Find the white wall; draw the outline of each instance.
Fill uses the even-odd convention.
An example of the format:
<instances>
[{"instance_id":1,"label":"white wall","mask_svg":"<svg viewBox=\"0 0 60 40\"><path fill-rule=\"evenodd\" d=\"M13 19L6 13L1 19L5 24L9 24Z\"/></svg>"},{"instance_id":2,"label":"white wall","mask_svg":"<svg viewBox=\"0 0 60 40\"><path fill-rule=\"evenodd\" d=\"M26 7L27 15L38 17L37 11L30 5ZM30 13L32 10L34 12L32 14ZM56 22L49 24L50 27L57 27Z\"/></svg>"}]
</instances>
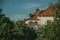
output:
<instances>
[{"instance_id":1,"label":"white wall","mask_svg":"<svg viewBox=\"0 0 60 40\"><path fill-rule=\"evenodd\" d=\"M24 23L29 24L30 21L34 22L37 21L38 23L38 25L43 25L47 24L47 20L49 20L54 21L54 17L36 17L40 20L28 20Z\"/></svg>"},{"instance_id":2,"label":"white wall","mask_svg":"<svg viewBox=\"0 0 60 40\"><path fill-rule=\"evenodd\" d=\"M47 20L49 20L54 21L54 17L38 17L39 21L40 19L40 24L43 25L47 24Z\"/></svg>"},{"instance_id":3,"label":"white wall","mask_svg":"<svg viewBox=\"0 0 60 40\"><path fill-rule=\"evenodd\" d=\"M40 20L27 20L25 23L27 24L31 21L33 22L37 21L38 22Z\"/></svg>"},{"instance_id":4,"label":"white wall","mask_svg":"<svg viewBox=\"0 0 60 40\"><path fill-rule=\"evenodd\" d=\"M32 28L37 29L38 29L38 27L39 24L40 25L40 21L39 20L28 20L24 23L26 23L28 27L31 27L31 26L29 26L29 22L31 22L32 21L33 23L37 21L38 24L38 25L31 24L33 25L32 26Z\"/></svg>"}]
</instances>

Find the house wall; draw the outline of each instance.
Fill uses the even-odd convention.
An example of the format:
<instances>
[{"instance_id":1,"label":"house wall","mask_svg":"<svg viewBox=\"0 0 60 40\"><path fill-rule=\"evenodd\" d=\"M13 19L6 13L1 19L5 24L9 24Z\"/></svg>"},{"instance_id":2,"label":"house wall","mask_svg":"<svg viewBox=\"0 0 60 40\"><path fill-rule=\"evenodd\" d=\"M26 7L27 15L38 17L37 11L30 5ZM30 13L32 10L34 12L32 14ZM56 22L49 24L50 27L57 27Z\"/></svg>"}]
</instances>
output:
<instances>
[{"instance_id":1,"label":"house wall","mask_svg":"<svg viewBox=\"0 0 60 40\"><path fill-rule=\"evenodd\" d=\"M40 25L44 25L47 24L48 19L49 20L54 21L54 17L38 17L38 18L40 21Z\"/></svg>"},{"instance_id":2,"label":"house wall","mask_svg":"<svg viewBox=\"0 0 60 40\"><path fill-rule=\"evenodd\" d=\"M54 17L50 16L52 17L36 17L40 20L28 20L25 22L26 24L32 26L28 23L32 21L33 22L32 27L34 23L35 22L37 21L37 23L39 26L46 25L48 20L51 20L51 22L54 21ZM35 26L35 25L34 24L34 26Z\"/></svg>"},{"instance_id":3,"label":"house wall","mask_svg":"<svg viewBox=\"0 0 60 40\"><path fill-rule=\"evenodd\" d=\"M39 28L40 24L40 20L27 20L25 23L28 25L26 26L33 28L35 30L37 30ZM36 21L37 23L38 24L35 23ZM30 22L31 22L31 23L30 24Z\"/></svg>"},{"instance_id":4,"label":"house wall","mask_svg":"<svg viewBox=\"0 0 60 40\"><path fill-rule=\"evenodd\" d=\"M28 20L24 23L29 24L30 21L35 22L35 21L40 22L39 20ZM39 24L39 23L38 22L38 24Z\"/></svg>"}]
</instances>

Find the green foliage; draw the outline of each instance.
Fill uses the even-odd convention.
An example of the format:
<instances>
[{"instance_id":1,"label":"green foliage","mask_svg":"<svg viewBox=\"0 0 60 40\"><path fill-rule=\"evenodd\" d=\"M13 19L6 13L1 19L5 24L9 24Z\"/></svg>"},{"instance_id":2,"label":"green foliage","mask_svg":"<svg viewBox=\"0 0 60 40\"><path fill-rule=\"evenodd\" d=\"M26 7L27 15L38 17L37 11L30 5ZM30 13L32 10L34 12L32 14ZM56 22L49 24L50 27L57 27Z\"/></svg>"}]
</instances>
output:
<instances>
[{"instance_id":1,"label":"green foliage","mask_svg":"<svg viewBox=\"0 0 60 40\"><path fill-rule=\"evenodd\" d=\"M35 39L37 35L35 31L35 30L32 29L26 26L23 21L20 21L16 22L14 29L17 31L18 31L18 32L20 36L20 40L34 40Z\"/></svg>"},{"instance_id":2,"label":"green foliage","mask_svg":"<svg viewBox=\"0 0 60 40\"><path fill-rule=\"evenodd\" d=\"M43 27L37 30L40 36L38 36L37 40L60 40L60 16L58 12L56 12L54 22L50 23L46 24L48 25L42 26ZM39 30L40 30L40 31L39 32ZM42 35L42 36L41 37L41 35Z\"/></svg>"},{"instance_id":3,"label":"green foliage","mask_svg":"<svg viewBox=\"0 0 60 40\"><path fill-rule=\"evenodd\" d=\"M59 19L55 19L55 21L50 24L45 25L44 28L39 28L41 29L37 30L37 34L41 35L39 36L38 36L37 40L60 40L60 17Z\"/></svg>"},{"instance_id":4,"label":"green foliage","mask_svg":"<svg viewBox=\"0 0 60 40\"><path fill-rule=\"evenodd\" d=\"M60 9L60 0L58 0L58 1L55 5L56 7Z\"/></svg>"},{"instance_id":5,"label":"green foliage","mask_svg":"<svg viewBox=\"0 0 60 40\"><path fill-rule=\"evenodd\" d=\"M56 5L60 10L60 3L57 3Z\"/></svg>"},{"instance_id":6,"label":"green foliage","mask_svg":"<svg viewBox=\"0 0 60 40\"><path fill-rule=\"evenodd\" d=\"M37 36L35 30L32 29L27 27L24 22L25 21L19 21L15 23L8 18L8 17L1 15L0 16L1 16L0 21L0 40L35 40L36 36Z\"/></svg>"},{"instance_id":7,"label":"green foliage","mask_svg":"<svg viewBox=\"0 0 60 40\"><path fill-rule=\"evenodd\" d=\"M12 20L11 22L9 18L2 15L0 15L1 16L0 23L0 40L8 40L9 39L10 40L11 36L11 34L10 34L13 28L13 24Z\"/></svg>"},{"instance_id":8,"label":"green foliage","mask_svg":"<svg viewBox=\"0 0 60 40\"><path fill-rule=\"evenodd\" d=\"M30 18L35 16L35 12L34 14L30 13L29 16Z\"/></svg>"},{"instance_id":9,"label":"green foliage","mask_svg":"<svg viewBox=\"0 0 60 40\"><path fill-rule=\"evenodd\" d=\"M60 17L58 12L56 12L54 22L48 24L44 26L43 26L37 30L36 31L31 28L27 27L24 22L25 21L22 21L20 20L15 23L9 19L9 18L4 15L5 14L0 15L0 40L60 40ZM55 5L57 6L56 7L60 9L60 3L59 3ZM35 16L35 14L29 14L30 18L31 17ZM57 20L57 18L58 18L58 19Z\"/></svg>"}]
</instances>

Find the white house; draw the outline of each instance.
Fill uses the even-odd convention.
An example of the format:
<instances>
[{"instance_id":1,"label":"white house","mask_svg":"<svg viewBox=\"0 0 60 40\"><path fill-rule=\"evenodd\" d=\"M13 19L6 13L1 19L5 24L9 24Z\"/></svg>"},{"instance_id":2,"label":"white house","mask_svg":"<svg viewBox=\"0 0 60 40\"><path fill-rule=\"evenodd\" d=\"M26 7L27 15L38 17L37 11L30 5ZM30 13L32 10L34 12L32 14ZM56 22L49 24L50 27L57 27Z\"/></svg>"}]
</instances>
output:
<instances>
[{"instance_id":1,"label":"white house","mask_svg":"<svg viewBox=\"0 0 60 40\"><path fill-rule=\"evenodd\" d=\"M41 12L39 9L36 9L36 15L25 22L27 25L32 26L37 26L35 25L40 26L45 25L50 22L53 22L54 20L54 16L56 12L55 11L59 9L55 8L57 9L55 10L51 7L50 7L45 10ZM60 8L59 11L60 13Z\"/></svg>"}]
</instances>

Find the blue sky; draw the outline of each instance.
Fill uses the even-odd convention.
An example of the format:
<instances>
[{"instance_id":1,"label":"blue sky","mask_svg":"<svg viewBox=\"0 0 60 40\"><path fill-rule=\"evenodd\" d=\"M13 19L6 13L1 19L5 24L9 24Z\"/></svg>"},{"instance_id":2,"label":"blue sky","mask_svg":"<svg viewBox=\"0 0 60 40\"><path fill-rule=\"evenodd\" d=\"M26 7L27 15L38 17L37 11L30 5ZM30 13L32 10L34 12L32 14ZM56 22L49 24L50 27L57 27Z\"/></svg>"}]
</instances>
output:
<instances>
[{"instance_id":1,"label":"blue sky","mask_svg":"<svg viewBox=\"0 0 60 40\"><path fill-rule=\"evenodd\" d=\"M3 12L1 13L3 13L12 20L15 21L19 20L23 20L25 18L29 18L29 13L34 13L36 8L39 8L41 10L45 9L49 6L50 0L2 0L2 3L0 0L0 6L1 4L0 8L4 9L3 10ZM56 4L57 0L52 0L54 4L55 2Z\"/></svg>"}]
</instances>

